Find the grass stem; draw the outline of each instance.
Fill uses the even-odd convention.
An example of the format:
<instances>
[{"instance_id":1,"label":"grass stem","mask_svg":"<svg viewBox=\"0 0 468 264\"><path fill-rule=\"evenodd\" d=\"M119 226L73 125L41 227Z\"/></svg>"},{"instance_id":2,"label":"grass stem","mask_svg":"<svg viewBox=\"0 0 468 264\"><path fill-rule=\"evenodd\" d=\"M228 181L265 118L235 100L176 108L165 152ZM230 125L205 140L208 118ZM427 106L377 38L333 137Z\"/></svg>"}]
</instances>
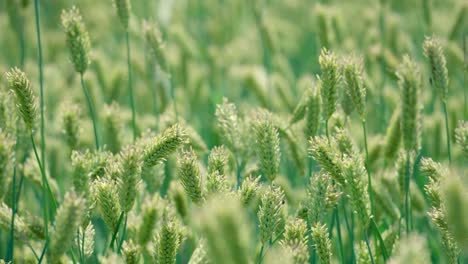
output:
<instances>
[{"instance_id":1,"label":"grass stem","mask_svg":"<svg viewBox=\"0 0 468 264\"><path fill-rule=\"evenodd\" d=\"M132 78L131 61L130 43L129 36L129 30L127 29L125 33L126 42L127 58L128 78L128 88L130 104L131 109L132 113L132 121L133 137L133 141L135 141L137 136L136 117L136 112L134 99L133 86Z\"/></svg>"},{"instance_id":2,"label":"grass stem","mask_svg":"<svg viewBox=\"0 0 468 264\"><path fill-rule=\"evenodd\" d=\"M80 77L81 85L85 95L89 110L93 124L94 135L95 139L95 143L96 149L99 149L100 147L98 132L98 130L97 125L98 127L96 115L90 95L88 90L85 84L83 74L80 74Z\"/></svg>"},{"instance_id":3,"label":"grass stem","mask_svg":"<svg viewBox=\"0 0 468 264\"><path fill-rule=\"evenodd\" d=\"M364 119L362 122L362 126L364 138L364 142L366 158L365 165L367 173L368 183L368 192L370 201L371 213L373 216L374 214L373 195L372 180L371 176L369 160L369 156L367 140L367 135L366 122Z\"/></svg>"},{"instance_id":4,"label":"grass stem","mask_svg":"<svg viewBox=\"0 0 468 264\"><path fill-rule=\"evenodd\" d=\"M446 138L448 153L449 164L450 162L451 164L451 146L450 137L449 124L447 108L447 105L445 101L442 102L443 106L445 120Z\"/></svg>"},{"instance_id":5,"label":"grass stem","mask_svg":"<svg viewBox=\"0 0 468 264\"><path fill-rule=\"evenodd\" d=\"M409 219L409 206L410 186L410 154L408 150L407 153L406 158L405 187L405 216L406 232L408 236L410 230Z\"/></svg>"},{"instance_id":6,"label":"grass stem","mask_svg":"<svg viewBox=\"0 0 468 264\"><path fill-rule=\"evenodd\" d=\"M40 23L40 19L39 0L34 0L35 19L36 29L37 43L38 51L37 49L38 61L39 78L40 98L40 124L41 146L41 156L42 164L45 168L46 165L45 154L46 143L45 145L45 128L44 105L44 92L43 85L44 81L43 74L43 59L41 39Z\"/></svg>"}]
</instances>

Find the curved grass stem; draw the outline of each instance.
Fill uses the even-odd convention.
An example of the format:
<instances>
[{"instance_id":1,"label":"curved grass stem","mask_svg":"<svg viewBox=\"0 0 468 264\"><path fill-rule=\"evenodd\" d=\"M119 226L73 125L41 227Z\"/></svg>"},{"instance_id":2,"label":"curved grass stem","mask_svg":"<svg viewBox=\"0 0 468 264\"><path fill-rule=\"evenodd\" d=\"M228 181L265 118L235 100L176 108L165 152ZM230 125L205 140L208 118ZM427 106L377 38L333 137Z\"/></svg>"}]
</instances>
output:
<instances>
[{"instance_id":1,"label":"curved grass stem","mask_svg":"<svg viewBox=\"0 0 468 264\"><path fill-rule=\"evenodd\" d=\"M88 90L85 84L83 74L80 74L80 77L81 85L85 95L89 110L93 124L94 135L95 139L95 143L96 149L99 149L100 147L98 132L98 127L97 129L98 123L97 125L97 120L95 112L91 98Z\"/></svg>"},{"instance_id":2,"label":"curved grass stem","mask_svg":"<svg viewBox=\"0 0 468 264\"><path fill-rule=\"evenodd\" d=\"M410 186L410 155L409 151L407 151L406 160L405 179L405 218L406 230L406 234L408 235L410 230L409 219L410 219L409 214L409 206Z\"/></svg>"},{"instance_id":3,"label":"curved grass stem","mask_svg":"<svg viewBox=\"0 0 468 264\"><path fill-rule=\"evenodd\" d=\"M446 138L448 153L448 157L450 164L451 162L451 144L450 139L449 122L448 117L447 106L445 101L442 102L443 106L445 120Z\"/></svg>"},{"instance_id":4,"label":"curved grass stem","mask_svg":"<svg viewBox=\"0 0 468 264\"><path fill-rule=\"evenodd\" d=\"M131 109L132 113L132 121L133 137L133 141L135 141L137 136L136 117L136 112L134 99L133 86L132 78L131 63L130 41L129 38L129 30L127 29L125 33L126 42L127 58L128 78L128 88L130 104Z\"/></svg>"},{"instance_id":5,"label":"curved grass stem","mask_svg":"<svg viewBox=\"0 0 468 264\"><path fill-rule=\"evenodd\" d=\"M35 20L38 51L38 63L39 77L40 99L40 124L41 146L41 156L42 164L45 168L46 165L45 154L46 143L45 145L45 129L44 104L43 73L43 64L42 47L41 40L40 21L39 0L34 0Z\"/></svg>"},{"instance_id":6,"label":"curved grass stem","mask_svg":"<svg viewBox=\"0 0 468 264\"><path fill-rule=\"evenodd\" d=\"M366 168L368 179L368 190L370 202L371 212L372 216L374 213L373 196L372 181L370 169L369 158L368 146L367 141L367 136L366 121L364 120L363 119L362 124L364 138L364 142L366 158L365 166Z\"/></svg>"}]
</instances>

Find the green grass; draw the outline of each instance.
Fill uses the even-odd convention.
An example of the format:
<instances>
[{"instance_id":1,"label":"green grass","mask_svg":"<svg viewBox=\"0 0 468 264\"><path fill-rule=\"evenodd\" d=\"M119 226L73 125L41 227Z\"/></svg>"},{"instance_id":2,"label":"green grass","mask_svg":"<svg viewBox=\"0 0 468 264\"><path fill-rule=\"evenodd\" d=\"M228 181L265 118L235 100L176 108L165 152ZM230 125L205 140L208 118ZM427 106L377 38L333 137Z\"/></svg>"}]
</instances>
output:
<instances>
[{"instance_id":1,"label":"green grass","mask_svg":"<svg viewBox=\"0 0 468 264\"><path fill-rule=\"evenodd\" d=\"M460 232L468 228L460 219L468 218L467 130L460 121L467 122L467 64L468 6L463 0L403 1L292 1L255 1L251 3L242 0L132 1L126 26L126 12L117 13L112 1L33 1L7 0L0 3L0 146L0 195L0 259L22 263L58 263L59 259L74 263L115 263L117 258L133 263L231 263L322 263L329 259L334 263L456 263L468 263L468 240ZM18 66L30 81L37 113L32 131L17 108L21 106L16 95L9 91L5 73ZM434 81L434 68L422 45L428 36L439 38L447 72L447 94L441 97L441 84ZM64 197L73 193L84 199L86 210L69 216L76 217L68 227L75 236L57 236L56 219L67 211ZM132 194L131 211L122 210L125 181L128 171L137 173L137 192ZM389 136L392 113L399 112L405 126L396 137ZM69 13L70 25L65 30L61 25L61 10L70 10L74 4L80 13ZM53 237L67 237L66 247L58 257L54 252ZM362 58L362 71L349 65L351 57ZM73 32L76 14L80 14L85 27ZM126 160L125 149L135 148L137 160ZM285 199L271 203L275 198L270 190L282 190ZM404 56L417 68L417 72L401 66ZM436 172L428 173L426 158L432 158ZM411 104L415 86L418 104L403 108L403 103ZM150 241L141 241L140 229L149 232ZM319 202L308 190L323 190ZM215 171L208 167L210 158L218 158ZM86 38L78 38L84 32L89 33L91 46L89 51ZM149 204L157 210L145 218ZM222 145L228 152L211 150ZM81 112L69 113L67 106ZM118 6L125 6L126 1L118 1Z\"/></svg>"}]
</instances>

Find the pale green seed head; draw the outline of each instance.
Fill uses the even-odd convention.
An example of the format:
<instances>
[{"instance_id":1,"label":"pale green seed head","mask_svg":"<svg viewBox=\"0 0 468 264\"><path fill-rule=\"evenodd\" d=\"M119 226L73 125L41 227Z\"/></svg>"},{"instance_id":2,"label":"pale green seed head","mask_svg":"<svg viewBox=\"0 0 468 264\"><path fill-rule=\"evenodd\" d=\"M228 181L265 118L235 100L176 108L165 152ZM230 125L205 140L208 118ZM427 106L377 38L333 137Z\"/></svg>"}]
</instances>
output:
<instances>
[{"instance_id":1,"label":"pale green seed head","mask_svg":"<svg viewBox=\"0 0 468 264\"><path fill-rule=\"evenodd\" d=\"M107 178L100 178L93 182L92 192L96 205L101 217L104 221L111 233L116 229L117 225L121 212L117 190L115 183L111 180Z\"/></svg>"},{"instance_id":2,"label":"pale green seed head","mask_svg":"<svg viewBox=\"0 0 468 264\"><path fill-rule=\"evenodd\" d=\"M130 146L121 151L119 158L119 162L121 167L121 171L120 176L117 180L119 199L121 209L127 213L132 209L134 204L137 197L138 190L141 179L142 163L140 157L140 153L134 146Z\"/></svg>"},{"instance_id":3,"label":"pale green seed head","mask_svg":"<svg viewBox=\"0 0 468 264\"><path fill-rule=\"evenodd\" d=\"M89 55L91 46L88 33L84 24L79 10L77 7L73 6L70 10L63 10L61 16L62 25L64 29L66 37L66 44L68 48L70 53L70 57L75 69L75 71L83 75L87 68L90 63L90 57Z\"/></svg>"},{"instance_id":4,"label":"pale green seed head","mask_svg":"<svg viewBox=\"0 0 468 264\"><path fill-rule=\"evenodd\" d=\"M254 178L256 177L249 176L251 177L246 177L243 181L238 193L239 193L240 199L243 205L247 205L252 201L258 196L259 185L260 177Z\"/></svg>"},{"instance_id":5,"label":"pale green seed head","mask_svg":"<svg viewBox=\"0 0 468 264\"><path fill-rule=\"evenodd\" d=\"M59 259L72 244L74 237L80 226L85 210L86 201L72 191L67 193L62 204L57 211L55 222L55 227L51 235L50 244L48 251L50 257L52 261Z\"/></svg>"},{"instance_id":6,"label":"pale green seed head","mask_svg":"<svg viewBox=\"0 0 468 264\"><path fill-rule=\"evenodd\" d=\"M217 146L212 149L210 154L208 158L208 173L214 173L216 170L220 176L221 175L225 176L227 172L228 167L227 169L229 158L229 153L227 149L223 146Z\"/></svg>"},{"instance_id":7,"label":"pale green seed head","mask_svg":"<svg viewBox=\"0 0 468 264\"><path fill-rule=\"evenodd\" d=\"M431 84L436 90L437 95L439 96L441 100L445 102L447 97L448 91L449 80L446 60L440 40L434 37L426 37L426 38L423 44L424 55L426 56L429 62L430 69L431 75Z\"/></svg>"},{"instance_id":8,"label":"pale green seed head","mask_svg":"<svg viewBox=\"0 0 468 264\"><path fill-rule=\"evenodd\" d=\"M260 241L264 244L268 242L272 237L277 228L280 224L281 220L281 216L280 215L283 207L285 196L284 198L284 193L279 187L271 186L262 194L261 201L258 213L258 217L260 230Z\"/></svg>"},{"instance_id":9,"label":"pale green seed head","mask_svg":"<svg viewBox=\"0 0 468 264\"><path fill-rule=\"evenodd\" d=\"M366 89L363 78L363 72L362 59L347 59L344 64L343 69L344 80L346 92L348 93L349 97L360 117L363 122L366 118Z\"/></svg>"},{"instance_id":10,"label":"pale green seed head","mask_svg":"<svg viewBox=\"0 0 468 264\"><path fill-rule=\"evenodd\" d=\"M311 227L312 233L312 239L314 243L314 246L316 250L321 263L325 264L329 264L331 261L332 253L331 246L331 242L328 235L328 229L326 225L325 224L317 223L317 224Z\"/></svg>"},{"instance_id":11,"label":"pale green seed head","mask_svg":"<svg viewBox=\"0 0 468 264\"><path fill-rule=\"evenodd\" d=\"M114 0L114 6L116 10L116 12L120 21L120 22L126 31L128 29L129 21L130 14L131 8L130 0Z\"/></svg>"},{"instance_id":12,"label":"pale green seed head","mask_svg":"<svg viewBox=\"0 0 468 264\"><path fill-rule=\"evenodd\" d=\"M197 158L195 152L191 149L181 151L179 154L178 161L177 160L178 168L177 173L185 190L187 194L194 203L199 204L203 202L204 198L204 191L202 186L202 182L200 170Z\"/></svg>"},{"instance_id":13,"label":"pale green seed head","mask_svg":"<svg viewBox=\"0 0 468 264\"><path fill-rule=\"evenodd\" d=\"M310 139L309 143L310 147L309 150L309 154L315 159L322 169L328 173L332 178L334 180L343 185L345 180L343 176L339 152L335 147L330 145L326 137L322 136L317 136Z\"/></svg>"},{"instance_id":14,"label":"pale green seed head","mask_svg":"<svg viewBox=\"0 0 468 264\"><path fill-rule=\"evenodd\" d=\"M36 102L36 98L30 85L30 82L26 76L27 75L18 68L14 68L6 73L6 79L8 83L8 88L14 93L16 101L17 108L20 115L26 125L26 128L31 132L34 128L37 112Z\"/></svg>"},{"instance_id":15,"label":"pale green seed head","mask_svg":"<svg viewBox=\"0 0 468 264\"><path fill-rule=\"evenodd\" d=\"M181 241L181 231L178 223L174 219L170 218L163 221L161 229L158 234L156 239L157 243L156 242L155 258L158 264L176 264L176 255L180 245Z\"/></svg>"},{"instance_id":16,"label":"pale green seed head","mask_svg":"<svg viewBox=\"0 0 468 264\"><path fill-rule=\"evenodd\" d=\"M139 264L140 262L141 255L141 251L139 247L131 240L127 241L125 241L122 246L122 250L123 256L124 259L126 264Z\"/></svg>"},{"instance_id":17,"label":"pale green seed head","mask_svg":"<svg viewBox=\"0 0 468 264\"><path fill-rule=\"evenodd\" d=\"M301 219L289 219L286 223L284 231L284 236L280 243L284 248L288 249L292 252L294 263L308 263L309 260L308 243L307 225L305 221Z\"/></svg>"},{"instance_id":18,"label":"pale green seed head","mask_svg":"<svg viewBox=\"0 0 468 264\"><path fill-rule=\"evenodd\" d=\"M144 167L150 167L154 166L168 158L168 156L176 151L180 147L185 144L188 140L184 129L177 124L176 124L164 130L160 135L154 137L150 143L146 146L144 151L143 156Z\"/></svg>"},{"instance_id":19,"label":"pale green seed head","mask_svg":"<svg viewBox=\"0 0 468 264\"><path fill-rule=\"evenodd\" d=\"M336 55L332 52L323 48L319 57L319 61L321 72L319 82L323 106L323 116L324 120L328 120L335 111L337 102L338 92L338 88L341 76L340 77L339 64Z\"/></svg>"},{"instance_id":20,"label":"pale green seed head","mask_svg":"<svg viewBox=\"0 0 468 264\"><path fill-rule=\"evenodd\" d=\"M418 151L420 147L420 94L421 78L417 64L407 56L405 56L402 63L398 69L397 74L399 81L401 105L401 126L404 149L407 151Z\"/></svg>"},{"instance_id":21,"label":"pale green seed head","mask_svg":"<svg viewBox=\"0 0 468 264\"><path fill-rule=\"evenodd\" d=\"M279 134L277 129L274 125L272 121L272 115L266 112L261 112L258 116L254 122L254 129L256 144L255 148L256 150L258 160L259 172L261 176L265 177L268 181L273 182L279 172L280 158L281 157L280 148Z\"/></svg>"}]
</instances>

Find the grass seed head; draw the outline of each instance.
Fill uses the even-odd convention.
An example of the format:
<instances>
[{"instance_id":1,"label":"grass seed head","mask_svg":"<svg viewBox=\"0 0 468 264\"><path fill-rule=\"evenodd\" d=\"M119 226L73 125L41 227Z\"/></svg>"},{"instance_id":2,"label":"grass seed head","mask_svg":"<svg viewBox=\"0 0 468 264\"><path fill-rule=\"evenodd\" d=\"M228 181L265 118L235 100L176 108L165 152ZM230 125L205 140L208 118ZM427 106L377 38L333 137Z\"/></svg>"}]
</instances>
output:
<instances>
[{"instance_id":1,"label":"grass seed head","mask_svg":"<svg viewBox=\"0 0 468 264\"><path fill-rule=\"evenodd\" d=\"M328 120L335 111L336 109L339 82L341 77L340 74L338 61L336 55L332 52L326 49L322 49L319 57L319 61L321 72L319 82L323 106L323 116L324 120Z\"/></svg>"},{"instance_id":2,"label":"grass seed head","mask_svg":"<svg viewBox=\"0 0 468 264\"><path fill-rule=\"evenodd\" d=\"M343 68L343 72L346 91L348 94L352 102L362 121L365 121L366 117L366 89L363 78L363 72L362 59L348 59L345 63Z\"/></svg>"},{"instance_id":3,"label":"grass seed head","mask_svg":"<svg viewBox=\"0 0 468 264\"><path fill-rule=\"evenodd\" d=\"M36 98L30 85L30 82L26 76L26 74L17 68L13 68L8 72L6 73L6 77L8 84L8 88L14 93L18 110L21 117L26 125L26 128L31 132L34 128L37 112L36 102Z\"/></svg>"},{"instance_id":4,"label":"grass seed head","mask_svg":"<svg viewBox=\"0 0 468 264\"><path fill-rule=\"evenodd\" d=\"M416 63L407 56L405 56L397 72L401 94L401 126L404 150L409 151L418 151L420 146L420 93L421 79L419 69Z\"/></svg>"},{"instance_id":5,"label":"grass seed head","mask_svg":"<svg viewBox=\"0 0 468 264\"><path fill-rule=\"evenodd\" d=\"M70 57L75 69L75 71L83 75L87 68L90 63L90 57L89 55L91 46L88 33L84 24L79 10L77 7L73 6L70 10L63 10L61 16L62 25L64 29L66 37L66 44L68 48L70 53Z\"/></svg>"},{"instance_id":6,"label":"grass seed head","mask_svg":"<svg viewBox=\"0 0 468 264\"><path fill-rule=\"evenodd\" d=\"M191 149L180 151L178 159L178 175L185 190L187 194L194 203L199 204L203 202L204 198L204 193L199 165L195 152Z\"/></svg>"},{"instance_id":7,"label":"grass seed head","mask_svg":"<svg viewBox=\"0 0 468 264\"><path fill-rule=\"evenodd\" d=\"M260 174L268 180L268 181L273 182L279 172L280 159L281 155L280 150L280 145L279 134L277 129L274 125L271 119L272 118L270 114L266 112L261 112L255 121L254 126L254 130L255 134L256 144L255 148L257 153L259 170Z\"/></svg>"},{"instance_id":8,"label":"grass seed head","mask_svg":"<svg viewBox=\"0 0 468 264\"><path fill-rule=\"evenodd\" d=\"M440 40L434 37L427 37L423 44L424 55L428 58L430 68L431 76L431 83L435 89L437 94L441 100L445 102L447 97L448 91L449 80L446 60Z\"/></svg>"},{"instance_id":9,"label":"grass seed head","mask_svg":"<svg viewBox=\"0 0 468 264\"><path fill-rule=\"evenodd\" d=\"M118 17L121 23L125 30L128 30L129 20L131 8L130 0L114 0L114 6L116 10Z\"/></svg>"}]
</instances>

